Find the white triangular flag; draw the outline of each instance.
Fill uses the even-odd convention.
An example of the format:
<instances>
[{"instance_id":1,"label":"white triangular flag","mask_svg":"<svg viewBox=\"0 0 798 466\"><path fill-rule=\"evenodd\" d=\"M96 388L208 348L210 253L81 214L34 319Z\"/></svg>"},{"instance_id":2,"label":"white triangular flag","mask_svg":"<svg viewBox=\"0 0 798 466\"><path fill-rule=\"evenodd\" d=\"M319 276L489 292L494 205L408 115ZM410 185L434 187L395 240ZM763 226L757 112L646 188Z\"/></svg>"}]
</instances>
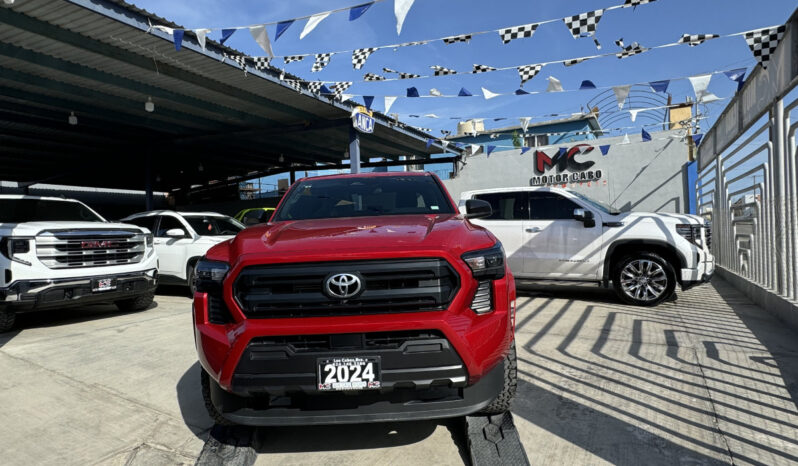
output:
<instances>
[{"instance_id":1,"label":"white triangular flag","mask_svg":"<svg viewBox=\"0 0 798 466\"><path fill-rule=\"evenodd\" d=\"M630 118L632 122L635 122L638 114L643 109L631 109L629 110L630 114Z\"/></svg>"},{"instance_id":2,"label":"white triangular flag","mask_svg":"<svg viewBox=\"0 0 798 466\"><path fill-rule=\"evenodd\" d=\"M195 29L194 32L196 36L198 42L202 49L205 50L206 46L206 34L212 31L209 29Z\"/></svg>"},{"instance_id":3,"label":"white triangular flag","mask_svg":"<svg viewBox=\"0 0 798 466\"><path fill-rule=\"evenodd\" d=\"M472 155L476 153L479 149L480 151L481 146L477 144L472 144L470 145L471 149L471 153Z\"/></svg>"},{"instance_id":4,"label":"white triangular flag","mask_svg":"<svg viewBox=\"0 0 798 466\"><path fill-rule=\"evenodd\" d=\"M621 143L619 144L630 144L630 142L628 134L625 134L623 139Z\"/></svg>"},{"instance_id":5,"label":"white triangular flag","mask_svg":"<svg viewBox=\"0 0 798 466\"><path fill-rule=\"evenodd\" d=\"M264 25L257 26L249 27L251 35L258 44L266 53L272 59L274 56L266 29Z\"/></svg>"},{"instance_id":6,"label":"white triangular flag","mask_svg":"<svg viewBox=\"0 0 798 466\"><path fill-rule=\"evenodd\" d=\"M486 100L487 100L491 99L500 95L500 94L495 93L483 87L482 88L483 95Z\"/></svg>"},{"instance_id":7,"label":"white triangular flag","mask_svg":"<svg viewBox=\"0 0 798 466\"><path fill-rule=\"evenodd\" d=\"M309 33L323 20L330 15L330 12L319 13L314 15L309 18L305 26L300 35L300 40L302 39Z\"/></svg>"},{"instance_id":8,"label":"white triangular flag","mask_svg":"<svg viewBox=\"0 0 798 466\"><path fill-rule=\"evenodd\" d=\"M614 92L618 103L619 111L623 108L624 103L630 91L631 85L626 85L622 86L616 86L612 88Z\"/></svg>"},{"instance_id":9,"label":"white triangular flag","mask_svg":"<svg viewBox=\"0 0 798 466\"><path fill-rule=\"evenodd\" d=\"M551 77L548 77L548 86L546 91L549 92L562 92L563 88L560 81L557 78L549 76Z\"/></svg>"},{"instance_id":10,"label":"white triangular flag","mask_svg":"<svg viewBox=\"0 0 798 466\"><path fill-rule=\"evenodd\" d=\"M395 14L396 18L396 23L397 35L401 34L402 27L406 17L408 13L414 2L414 0L395 0L394 9Z\"/></svg>"},{"instance_id":11,"label":"white triangular flag","mask_svg":"<svg viewBox=\"0 0 798 466\"><path fill-rule=\"evenodd\" d=\"M174 31L174 29L172 28L160 25L153 25L152 28L160 30L168 34L173 35Z\"/></svg>"},{"instance_id":12,"label":"white triangular flag","mask_svg":"<svg viewBox=\"0 0 798 466\"><path fill-rule=\"evenodd\" d=\"M718 97L707 91L708 86L711 80L712 74L706 74L704 75L694 76L688 78L692 85L696 98L696 102L704 102L718 100Z\"/></svg>"},{"instance_id":13,"label":"white triangular flag","mask_svg":"<svg viewBox=\"0 0 798 466\"><path fill-rule=\"evenodd\" d=\"M429 118L434 118L436 119L440 117L433 113L428 113L430 114L425 114L424 117Z\"/></svg>"},{"instance_id":14,"label":"white triangular flag","mask_svg":"<svg viewBox=\"0 0 798 466\"><path fill-rule=\"evenodd\" d=\"M430 92L430 95L438 97L439 97L443 94L440 91L435 88L431 88L429 92Z\"/></svg>"},{"instance_id":15,"label":"white triangular flag","mask_svg":"<svg viewBox=\"0 0 798 466\"><path fill-rule=\"evenodd\" d=\"M355 96L352 94L348 94L344 93L340 95L340 101L343 102L351 99Z\"/></svg>"},{"instance_id":16,"label":"white triangular flag","mask_svg":"<svg viewBox=\"0 0 798 466\"><path fill-rule=\"evenodd\" d=\"M443 148L447 148L450 143L449 141L445 140L440 140L440 142L443 147Z\"/></svg>"},{"instance_id":17,"label":"white triangular flag","mask_svg":"<svg viewBox=\"0 0 798 466\"><path fill-rule=\"evenodd\" d=\"M526 133L527 129L531 119L531 117L524 117L520 118L522 128L524 133Z\"/></svg>"},{"instance_id":18,"label":"white triangular flag","mask_svg":"<svg viewBox=\"0 0 798 466\"><path fill-rule=\"evenodd\" d=\"M396 96L385 96L384 99L384 104L385 108L384 113L387 114L390 110L391 107L397 98Z\"/></svg>"}]
</instances>

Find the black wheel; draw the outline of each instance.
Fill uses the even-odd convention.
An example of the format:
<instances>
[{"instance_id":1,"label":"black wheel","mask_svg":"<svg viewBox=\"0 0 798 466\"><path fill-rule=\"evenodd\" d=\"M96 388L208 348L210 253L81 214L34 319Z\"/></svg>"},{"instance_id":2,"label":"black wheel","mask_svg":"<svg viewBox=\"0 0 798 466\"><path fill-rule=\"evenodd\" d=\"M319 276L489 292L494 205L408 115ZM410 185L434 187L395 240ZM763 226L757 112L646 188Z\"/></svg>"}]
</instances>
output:
<instances>
[{"instance_id":1,"label":"black wheel","mask_svg":"<svg viewBox=\"0 0 798 466\"><path fill-rule=\"evenodd\" d=\"M623 257L614 265L612 276L613 286L617 295L626 303L639 306L656 306L673 295L676 283L675 271L670 263L658 255L652 252L640 251Z\"/></svg>"},{"instance_id":2,"label":"black wheel","mask_svg":"<svg viewBox=\"0 0 798 466\"><path fill-rule=\"evenodd\" d=\"M230 426L237 425L223 417L221 413L217 410L212 401L210 392L211 384L216 382L212 380L208 373L203 369L201 369L201 384L204 403L209 415L217 425Z\"/></svg>"},{"instance_id":3,"label":"black wheel","mask_svg":"<svg viewBox=\"0 0 798 466\"><path fill-rule=\"evenodd\" d=\"M480 411L479 414L486 415L491 415L503 413L509 411L511 403L515 396L517 388L517 363L515 341L513 341L509 351L502 362L504 369L504 384L502 390L496 398L487 406Z\"/></svg>"},{"instance_id":4,"label":"black wheel","mask_svg":"<svg viewBox=\"0 0 798 466\"><path fill-rule=\"evenodd\" d=\"M187 282L190 289L191 296L192 300L196 292L195 268L195 264L189 264L187 270Z\"/></svg>"},{"instance_id":5,"label":"black wheel","mask_svg":"<svg viewBox=\"0 0 798 466\"><path fill-rule=\"evenodd\" d=\"M0 310L0 333L9 331L13 328L15 321L16 313L11 310Z\"/></svg>"},{"instance_id":6,"label":"black wheel","mask_svg":"<svg viewBox=\"0 0 798 466\"><path fill-rule=\"evenodd\" d=\"M135 312L147 309L152 303L154 299L154 291L146 294L140 295L133 298L116 301L115 303L121 312Z\"/></svg>"}]
</instances>

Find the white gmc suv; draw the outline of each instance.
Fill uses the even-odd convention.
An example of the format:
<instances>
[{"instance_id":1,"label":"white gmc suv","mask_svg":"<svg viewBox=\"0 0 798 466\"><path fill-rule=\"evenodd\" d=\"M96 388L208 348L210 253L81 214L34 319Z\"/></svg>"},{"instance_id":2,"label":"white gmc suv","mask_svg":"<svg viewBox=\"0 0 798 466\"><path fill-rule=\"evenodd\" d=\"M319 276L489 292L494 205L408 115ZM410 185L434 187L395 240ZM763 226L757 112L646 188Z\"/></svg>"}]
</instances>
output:
<instances>
[{"instance_id":1,"label":"white gmc suv","mask_svg":"<svg viewBox=\"0 0 798 466\"><path fill-rule=\"evenodd\" d=\"M62 308L100 302L115 303L121 311L136 311L145 309L152 303L157 282L157 257L150 232L133 225L107 222L101 216L84 204L74 200L22 195L0 195L0 332L12 329L16 313L43 309Z\"/></svg>"},{"instance_id":2,"label":"white gmc suv","mask_svg":"<svg viewBox=\"0 0 798 466\"><path fill-rule=\"evenodd\" d=\"M489 229L502 242L512 274L519 279L596 283L608 288L611 283L618 296L627 303L644 306L654 306L671 296L677 283L684 289L709 281L714 271L714 258L710 252L711 230L701 217L686 214L619 212L606 205L574 191L543 187L518 187L462 192L460 203L461 212L470 200L488 201L493 211L491 216L474 222Z\"/></svg>"}]
</instances>

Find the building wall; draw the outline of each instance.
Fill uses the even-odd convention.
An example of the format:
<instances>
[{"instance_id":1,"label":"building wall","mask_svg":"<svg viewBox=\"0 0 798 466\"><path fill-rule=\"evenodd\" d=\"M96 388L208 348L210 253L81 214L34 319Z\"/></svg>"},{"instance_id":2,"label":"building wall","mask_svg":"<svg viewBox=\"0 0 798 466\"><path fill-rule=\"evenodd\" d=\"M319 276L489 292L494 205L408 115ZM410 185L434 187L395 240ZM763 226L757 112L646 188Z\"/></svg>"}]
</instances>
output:
<instances>
[{"instance_id":1,"label":"building wall","mask_svg":"<svg viewBox=\"0 0 798 466\"><path fill-rule=\"evenodd\" d=\"M688 212L688 204L686 171L687 157L686 144L679 139L668 137L676 134L675 130L652 133L652 141L642 143L640 135L629 135L631 144L619 145L623 137L602 138L583 143L592 145L595 149L588 153L575 155L574 159L581 163L596 162L583 173L601 171L601 177L598 181L561 183L553 186L573 189L622 210L677 212ZM461 169L457 177L443 182L457 201L461 192L469 190L518 186L529 186L531 177L540 176L534 170L535 152L534 148L522 155L518 149L498 153L494 152L489 158L482 154L466 158L466 166ZM556 175L580 173L576 170L567 169L560 171L554 166L547 170L545 175ZM562 145L539 148L550 157L554 157ZM599 145L611 144L608 155L602 156ZM576 144L564 145L569 148Z\"/></svg>"},{"instance_id":2,"label":"building wall","mask_svg":"<svg viewBox=\"0 0 798 466\"><path fill-rule=\"evenodd\" d=\"M543 134L550 133L567 133L553 135L549 137L550 144L558 144L589 139L595 139L594 133L582 134L574 134L576 133L592 130L586 119L581 121L572 121L528 128L527 135ZM490 138L490 134L483 134L473 137L460 137L451 140L466 144L477 144L503 146L512 146L512 131L502 133L493 133L500 136L495 139ZM516 150L511 147L496 147L495 152ZM520 138L522 132L519 128L518 133Z\"/></svg>"}]
</instances>

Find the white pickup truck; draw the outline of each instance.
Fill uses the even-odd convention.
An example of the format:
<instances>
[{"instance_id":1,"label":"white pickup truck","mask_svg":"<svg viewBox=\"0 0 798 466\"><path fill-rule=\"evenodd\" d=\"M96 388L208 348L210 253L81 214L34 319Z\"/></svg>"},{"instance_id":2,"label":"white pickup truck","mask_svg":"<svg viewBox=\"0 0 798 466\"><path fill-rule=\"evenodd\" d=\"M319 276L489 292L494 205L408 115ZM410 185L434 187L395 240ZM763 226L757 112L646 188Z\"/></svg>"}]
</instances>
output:
<instances>
[{"instance_id":1,"label":"white pickup truck","mask_svg":"<svg viewBox=\"0 0 798 466\"><path fill-rule=\"evenodd\" d=\"M136 311L145 309L152 303L157 282L157 256L154 250L152 233L134 225L107 222L101 216L84 204L74 200L24 195L0 195L0 333L13 327L16 313L44 309L63 308L101 302L115 303L121 311Z\"/></svg>"},{"instance_id":2,"label":"white pickup truck","mask_svg":"<svg viewBox=\"0 0 798 466\"><path fill-rule=\"evenodd\" d=\"M509 265L515 278L541 281L588 282L614 288L619 297L627 303L653 307L671 296L677 283L684 289L709 281L714 271L714 259L710 251L711 229L701 217L686 214L619 212L609 206L576 192L564 189L541 187L520 187L469 191L461 194L460 205L461 212L468 201L473 199L487 201L493 209L492 216L472 222L490 230L503 244Z\"/></svg>"}]
</instances>

